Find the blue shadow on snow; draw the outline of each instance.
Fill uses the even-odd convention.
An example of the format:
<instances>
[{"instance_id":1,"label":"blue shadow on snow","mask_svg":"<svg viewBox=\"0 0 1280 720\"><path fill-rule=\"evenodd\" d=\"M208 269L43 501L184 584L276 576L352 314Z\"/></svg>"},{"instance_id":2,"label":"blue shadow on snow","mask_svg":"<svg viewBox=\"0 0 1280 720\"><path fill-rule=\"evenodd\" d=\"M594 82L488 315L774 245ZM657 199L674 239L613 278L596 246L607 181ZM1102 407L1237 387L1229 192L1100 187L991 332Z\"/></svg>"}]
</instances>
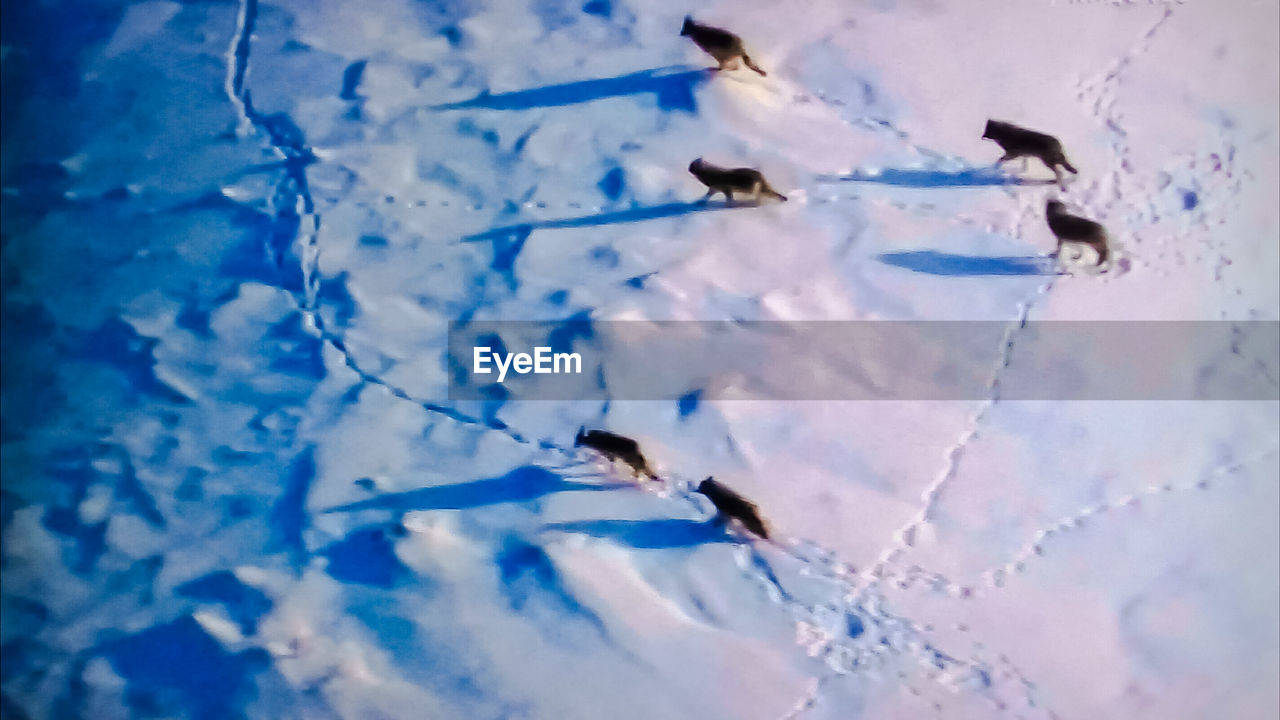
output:
<instances>
[{"instance_id":1,"label":"blue shadow on snow","mask_svg":"<svg viewBox=\"0 0 1280 720\"><path fill-rule=\"evenodd\" d=\"M448 509L459 510L510 502L524 502L557 492L580 490L591 491L610 490L631 485L621 483L605 484L572 482L545 468L525 465L499 477L449 485L422 488L406 492L386 494L378 497L326 509L324 513L349 512L373 509L387 509L399 511Z\"/></svg>"},{"instance_id":2,"label":"blue shadow on snow","mask_svg":"<svg viewBox=\"0 0 1280 720\"><path fill-rule=\"evenodd\" d=\"M317 553L328 558L327 573L332 577L344 583L364 585L386 589L393 587L399 577L405 573L405 569L395 554L393 542L381 527L366 527L354 530L341 540L331 544Z\"/></svg>"},{"instance_id":3,"label":"blue shadow on snow","mask_svg":"<svg viewBox=\"0 0 1280 720\"><path fill-rule=\"evenodd\" d=\"M307 495L316 476L315 447L309 444L290 463L285 474L283 491L277 498L270 511L269 524L271 531L270 549L286 550L296 568L306 559L306 545L302 535L310 526L306 505Z\"/></svg>"},{"instance_id":4,"label":"blue shadow on snow","mask_svg":"<svg viewBox=\"0 0 1280 720\"><path fill-rule=\"evenodd\" d=\"M516 537L508 537L493 560L500 572L501 590L513 611L524 614L538 622L543 633L562 640L566 637L564 619L580 620L607 644L613 644L604 623L596 612L578 600L566 585L556 565L543 549Z\"/></svg>"},{"instance_id":5,"label":"blue shadow on snow","mask_svg":"<svg viewBox=\"0 0 1280 720\"><path fill-rule=\"evenodd\" d=\"M942 276L1027 276L1056 274L1051 259L1046 257L991 257L958 255L927 250L921 251L886 253L878 256L879 261L916 272Z\"/></svg>"},{"instance_id":6,"label":"blue shadow on snow","mask_svg":"<svg viewBox=\"0 0 1280 720\"><path fill-rule=\"evenodd\" d=\"M994 168L973 168L956 171L947 171L924 169L901 169L887 168L874 173L860 170L845 175L827 176L821 179L831 181L866 182L914 188L1002 186L1011 185L1042 185L1053 184L1055 180L1043 179L1029 179L1006 174Z\"/></svg>"},{"instance_id":7,"label":"blue shadow on snow","mask_svg":"<svg viewBox=\"0 0 1280 720\"><path fill-rule=\"evenodd\" d=\"M756 206L750 202L732 203L721 201L696 201L692 202L675 202L658 205L633 207L628 209L572 218L531 222L494 228L484 232L463 237L462 242L475 242L515 236L525 239L532 230L542 229L573 228L591 227L651 220L679 216L699 212L704 212Z\"/></svg>"},{"instance_id":8,"label":"blue shadow on snow","mask_svg":"<svg viewBox=\"0 0 1280 720\"><path fill-rule=\"evenodd\" d=\"M696 112L696 101L692 90L698 85L706 82L715 74L711 69L681 70L682 66L651 69L614 77L579 81L499 94L490 94L487 90L470 100L433 106L432 110L448 110L477 108L497 110L524 110L533 108L567 106L607 98L651 93L655 95L660 108L664 110L679 110L690 113Z\"/></svg>"},{"instance_id":9,"label":"blue shadow on snow","mask_svg":"<svg viewBox=\"0 0 1280 720\"><path fill-rule=\"evenodd\" d=\"M238 652L229 652L191 616L184 616L167 624L156 625L132 635L120 636L101 644L97 649L126 682L125 701L136 716L180 715L193 720L217 720L244 716L238 709L257 695L253 677L270 666L270 658L264 650L253 648Z\"/></svg>"},{"instance_id":10,"label":"blue shadow on snow","mask_svg":"<svg viewBox=\"0 0 1280 720\"><path fill-rule=\"evenodd\" d=\"M181 584L174 589L176 595L202 602L218 603L224 606L230 618L239 624L243 633L248 636L255 632L258 620L272 609L273 601L259 589L244 584L229 570L219 570L207 574Z\"/></svg>"},{"instance_id":11,"label":"blue shadow on snow","mask_svg":"<svg viewBox=\"0 0 1280 720\"><path fill-rule=\"evenodd\" d=\"M556 523L545 525L543 530L585 534L593 537L613 540L637 549L662 549L686 547L715 543L732 543L736 540L728 534L723 523L717 518L701 521L682 519L629 520L597 520Z\"/></svg>"}]
</instances>

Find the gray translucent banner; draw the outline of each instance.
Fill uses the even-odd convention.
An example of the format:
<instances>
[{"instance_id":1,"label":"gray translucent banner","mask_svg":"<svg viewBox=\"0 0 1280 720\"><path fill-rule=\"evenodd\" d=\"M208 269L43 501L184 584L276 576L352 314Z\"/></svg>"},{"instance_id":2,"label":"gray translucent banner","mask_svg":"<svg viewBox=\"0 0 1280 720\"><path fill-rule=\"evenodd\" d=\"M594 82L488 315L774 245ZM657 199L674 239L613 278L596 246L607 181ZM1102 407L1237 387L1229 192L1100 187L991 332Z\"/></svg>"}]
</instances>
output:
<instances>
[{"instance_id":1,"label":"gray translucent banner","mask_svg":"<svg viewBox=\"0 0 1280 720\"><path fill-rule=\"evenodd\" d=\"M451 322L448 341L449 395L450 400L675 400L696 392L705 400L979 400L996 396L1005 400L1280 400L1280 322L1207 322L1032 322L1020 325L998 322L857 321L796 322L596 321L580 318L557 322Z\"/></svg>"}]
</instances>

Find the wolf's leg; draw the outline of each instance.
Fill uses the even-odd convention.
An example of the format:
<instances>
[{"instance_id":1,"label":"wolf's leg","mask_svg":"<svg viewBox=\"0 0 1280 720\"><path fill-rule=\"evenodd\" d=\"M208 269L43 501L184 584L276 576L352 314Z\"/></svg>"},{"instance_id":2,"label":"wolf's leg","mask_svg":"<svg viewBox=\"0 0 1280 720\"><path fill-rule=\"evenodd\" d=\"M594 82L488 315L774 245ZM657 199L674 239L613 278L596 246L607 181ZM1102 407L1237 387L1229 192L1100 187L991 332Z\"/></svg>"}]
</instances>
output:
<instances>
[{"instance_id":1,"label":"wolf's leg","mask_svg":"<svg viewBox=\"0 0 1280 720\"><path fill-rule=\"evenodd\" d=\"M542 465L547 469L554 471L565 471L584 468L593 464L593 460L575 459L556 465Z\"/></svg>"},{"instance_id":2,"label":"wolf's leg","mask_svg":"<svg viewBox=\"0 0 1280 720\"><path fill-rule=\"evenodd\" d=\"M995 162L994 166L998 167L1007 162L1017 157L1015 153L1011 152L1006 152Z\"/></svg>"},{"instance_id":3,"label":"wolf's leg","mask_svg":"<svg viewBox=\"0 0 1280 720\"><path fill-rule=\"evenodd\" d=\"M1097 258L1096 266L1100 268L1107 264L1110 259L1110 254L1107 246L1106 239L1090 243L1091 248L1094 250Z\"/></svg>"},{"instance_id":4,"label":"wolf's leg","mask_svg":"<svg viewBox=\"0 0 1280 720\"><path fill-rule=\"evenodd\" d=\"M762 69L756 65L754 63L749 56L744 53L742 55L742 60L746 67L757 73L763 77L767 76L767 73Z\"/></svg>"}]
</instances>

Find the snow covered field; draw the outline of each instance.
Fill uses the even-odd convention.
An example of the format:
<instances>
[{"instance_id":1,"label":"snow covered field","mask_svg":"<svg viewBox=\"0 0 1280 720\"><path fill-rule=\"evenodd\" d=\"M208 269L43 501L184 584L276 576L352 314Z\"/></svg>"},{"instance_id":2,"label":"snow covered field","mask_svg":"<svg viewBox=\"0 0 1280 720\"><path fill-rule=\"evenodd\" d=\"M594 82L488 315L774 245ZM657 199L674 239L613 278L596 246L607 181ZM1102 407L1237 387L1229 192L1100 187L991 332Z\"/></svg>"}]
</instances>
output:
<instances>
[{"instance_id":1,"label":"snow covered field","mask_svg":"<svg viewBox=\"0 0 1280 720\"><path fill-rule=\"evenodd\" d=\"M3 9L3 564L0 713L7 718L725 718L1275 718L1280 711L1280 402L1029 402L1001 397L1001 368L1016 367L1022 323L1053 320L1280 321L1280 7L1261 1L845 0L684 4L660 0L385 0L118 4L8 2ZM607 320L984 320L1008 324L990 351L990 393L968 401L796 402L765 400L450 402L444 352L449 321L548 320L571 328ZM1123 253L1124 273L1053 275L1041 258L1055 248L1042 208L1055 195L1107 226ZM979 136L990 117L1057 134L1081 175L1065 189L990 171L1001 150ZM693 204L705 189L685 170L692 158L757 167L791 200L752 208ZM665 481L645 490L571 449L580 424L637 437ZM689 485L710 474L757 502L775 530L776 545L721 527ZM706 72L711 60L677 32L685 13L738 32L767 74ZM1243 357L1275 358L1242 335ZM1015 176L1049 178L1035 162Z\"/></svg>"}]
</instances>

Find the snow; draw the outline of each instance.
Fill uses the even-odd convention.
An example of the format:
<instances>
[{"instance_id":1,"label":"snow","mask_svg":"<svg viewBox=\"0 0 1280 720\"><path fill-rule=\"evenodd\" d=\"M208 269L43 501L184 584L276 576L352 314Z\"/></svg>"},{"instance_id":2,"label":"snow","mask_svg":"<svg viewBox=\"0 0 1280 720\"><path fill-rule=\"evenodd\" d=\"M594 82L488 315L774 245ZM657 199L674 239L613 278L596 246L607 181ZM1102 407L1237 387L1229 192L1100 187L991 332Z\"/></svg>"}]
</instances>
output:
<instances>
[{"instance_id":1,"label":"snow","mask_svg":"<svg viewBox=\"0 0 1280 720\"><path fill-rule=\"evenodd\" d=\"M4 39L3 562L0 705L5 717L500 718L1265 718L1280 715L1280 401L1215 399L1030 401L1012 395L1038 321L1216 321L1242 328L1236 346L1186 356L1209 379L1277 365L1258 324L1280 320L1280 125L1275 3L900 1L705 4L694 16L738 32L767 75L707 72L708 58L676 33L689 7L665 1L243 2L6 6ZM761 399L777 373L712 379L681 400L450 401L446 330L455 321L987 321L1003 329L978 364L991 378L978 398L858 402ZM1044 201L1057 196L1113 233L1128 271L1047 274ZM1018 183L990 169L999 149L979 136L988 117L1053 132L1082 173L1062 192L1034 160ZM790 201L745 208L691 204L704 190L685 169L692 159L758 167ZM665 480L645 488L571 447L582 424L636 437ZM710 474L757 503L778 537L770 544L718 524L690 486ZM830 353L812 372L844 381L861 370ZM637 368L616 366L603 390L624 388Z\"/></svg>"}]
</instances>

